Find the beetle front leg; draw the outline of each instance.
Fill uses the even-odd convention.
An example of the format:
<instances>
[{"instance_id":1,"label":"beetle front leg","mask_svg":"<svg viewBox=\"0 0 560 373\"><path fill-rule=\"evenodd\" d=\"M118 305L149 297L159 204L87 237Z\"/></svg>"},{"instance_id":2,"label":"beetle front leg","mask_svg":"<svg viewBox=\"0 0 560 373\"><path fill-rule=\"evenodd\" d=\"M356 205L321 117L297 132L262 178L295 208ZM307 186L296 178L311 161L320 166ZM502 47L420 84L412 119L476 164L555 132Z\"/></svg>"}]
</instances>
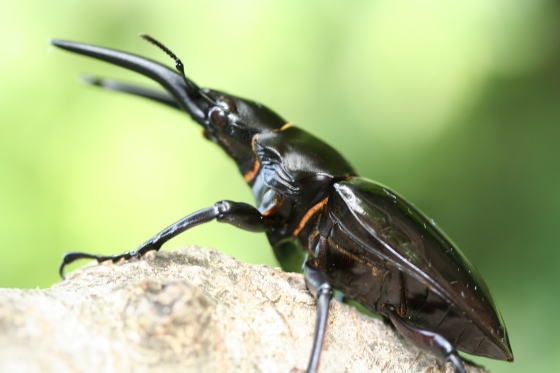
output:
<instances>
[{"instance_id":1,"label":"beetle front leg","mask_svg":"<svg viewBox=\"0 0 560 373\"><path fill-rule=\"evenodd\" d=\"M314 266L313 261L308 259L304 266L304 274L306 286L316 299L317 305L317 311L313 345L306 373L313 373L317 372L320 360L320 356L325 338L328 315L329 305L333 295L333 291L331 286L328 282L326 275L321 270Z\"/></svg>"},{"instance_id":2,"label":"beetle front leg","mask_svg":"<svg viewBox=\"0 0 560 373\"><path fill-rule=\"evenodd\" d=\"M224 200L216 203L212 206L193 213L166 228L134 250L115 255L105 256L79 252L69 252L64 254L62 261L59 267L59 274L64 279L64 267L69 264L79 259L94 259L100 262L111 260L115 262L121 259L127 259L141 257L146 253L153 250L157 251L167 241L188 229L215 219L220 222L228 223L245 230L256 232L261 232L266 230L266 224L265 219L255 207L245 203Z\"/></svg>"},{"instance_id":3,"label":"beetle front leg","mask_svg":"<svg viewBox=\"0 0 560 373\"><path fill-rule=\"evenodd\" d=\"M396 328L399 333L416 344L418 346L433 353L446 362L450 362L454 369L455 373L467 373L464 365L459 355L456 350L449 341L439 334L426 330L414 327L401 318L397 313L393 306L387 306L390 321Z\"/></svg>"}]
</instances>

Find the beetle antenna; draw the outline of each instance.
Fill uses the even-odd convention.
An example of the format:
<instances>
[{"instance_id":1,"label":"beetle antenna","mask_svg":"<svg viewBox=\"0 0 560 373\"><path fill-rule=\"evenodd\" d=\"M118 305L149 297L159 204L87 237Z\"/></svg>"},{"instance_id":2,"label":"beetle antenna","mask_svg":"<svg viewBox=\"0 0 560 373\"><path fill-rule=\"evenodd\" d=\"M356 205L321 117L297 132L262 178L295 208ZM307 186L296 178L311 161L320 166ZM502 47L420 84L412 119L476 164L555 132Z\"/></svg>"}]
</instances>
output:
<instances>
[{"instance_id":1,"label":"beetle antenna","mask_svg":"<svg viewBox=\"0 0 560 373\"><path fill-rule=\"evenodd\" d=\"M158 47L174 60L176 65L175 66L177 70L181 73L187 85L197 89L198 90L198 94L208 101L214 105L217 105L214 99L210 97L202 90L196 86L196 84L191 81L186 77L183 64L179 57L176 56L170 49L165 46L160 42L152 37L146 34L140 34L139 36L143 39Z\"/></svg>"},{"instance_id":2,"label":"beetle antenna","mask_svg":"<svg viewBox=\"0 0 560 373\"><path fill-rule=\"evenodd\" d=\"M181 60L169 49L160 42L155 39L152 37L146 34L140 34L139 36L143 39L147 41L156 46L162 50L170 57L175 61L176 65L176 69L185 77L184 66Z\"/></svg>"}]
</instances>

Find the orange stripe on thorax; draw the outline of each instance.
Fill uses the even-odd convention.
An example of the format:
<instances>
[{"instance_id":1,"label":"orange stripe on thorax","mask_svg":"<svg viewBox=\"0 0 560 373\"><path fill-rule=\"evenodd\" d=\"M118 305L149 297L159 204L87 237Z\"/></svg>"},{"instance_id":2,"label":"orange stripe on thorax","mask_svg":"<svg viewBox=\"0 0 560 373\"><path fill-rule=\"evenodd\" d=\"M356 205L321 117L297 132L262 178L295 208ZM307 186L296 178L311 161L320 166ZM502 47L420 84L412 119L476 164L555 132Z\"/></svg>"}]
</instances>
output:
<instances>
[{"instance_id":1,"label":"orange stripe on thorax","mask_svg":"<svg viewBox=\"0 0 560 373\"><path fill-rule=\"evenodd\" d=\"M308 210L302 218L299 223L295 230L291 233L295 236L297 236L304 227L310 218L328 202L328 197L326 197L320 201Z\"/></svg>"},{"instance_id":2,"label":"orange stripe on thorax","mask_svg":"<svg viewBox=\"0 0 560 373\"><path fill-rule=\"evenodd\" d=\"M252 169L243 175L244 179L246 182L250 182L253 180L257 173L260 168L260 162L258 158L256 158L252 168Z\"/></svg>"},{"instance_id":3,"label":"orange stripe on thorax","mask_svg":"<svg viewBox=\"0 0 560 373\"><path fill-rule=\"evenodd\" d=\"M259 170L261 165L260 161L256 153L256 150L255 145L258 134L256 134L252 137L251 142L252 149L255 159L253 166L248 172L244 174L244 180L247 182L251 182L254 178Z\"/></svg>"},{"instance_id":4,"label":"orange stripe on thorax","mask_svg":"<svg viewBox=\"0 0 560 373\"><path fill-rule=\"evenodd\" d=\"M278 129L274 130L276 132L282 131L287 129L291 127L292 125L292 123L290 122L288 122L282 126Z\"/></svg>"},{"instance_id":5,"label":"orange stripe on thorax","mask_svg":"<svg viewBox=\"0 0 560 373\"><path fill-rule=\"evenodd\" d=\"M252 139L251 141L253 153L255 157L255 160L252 168L248 172L244 174L244 180L247 182L251 182L254 178L259 170L261 165L260 161L257 156L255 148L255 144L258 134L255 134ZM272 131L275 132L279 132L291 127L292 123L288 122L279 128Z\"/></svg>"}]
</instances>

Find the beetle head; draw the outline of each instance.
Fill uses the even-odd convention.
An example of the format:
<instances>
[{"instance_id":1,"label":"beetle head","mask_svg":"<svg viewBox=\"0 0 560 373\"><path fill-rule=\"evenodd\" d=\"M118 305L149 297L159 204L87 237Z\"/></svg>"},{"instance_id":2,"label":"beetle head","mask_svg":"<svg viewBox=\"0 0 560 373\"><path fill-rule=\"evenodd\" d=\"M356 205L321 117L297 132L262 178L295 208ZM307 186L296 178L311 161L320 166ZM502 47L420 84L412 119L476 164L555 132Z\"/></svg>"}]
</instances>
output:
<instances>
[{"instance_id":1,"label":"beetle head","mask_svg":"<svg viewBox=\"0 0 560 373\"><path fill-rule=\"evenodd\" d=\"M244 99L219 91L205 88L201 88L185 75L182 62L177 56L161 43L147 35L139 35L144 39L160 48L174 60L176 65L175 70L157 62L140 56L124 52L92 45L61 40L51 40L52 44L60 48L106 61L140 73L151 78L161 84L172 97L174 105L188 113L194 121L203 126L205 137L219 144L231 156L239 163L244 159L250 158L251 146L251 140L255 134L275 130L285 124L284 120L270 109L258 103ZM124 89L114 88L114 89L127 91L148 97L138 91Z\"/></svg>"},{"instance_id":2,"label":"beetle head","mask_svg":"<svg viewBox=\"0 0 560 373\"><path fill-rule=\"evenodd\" d=\"M255 134L275 130L283 126L286 122L278 115L266 107L258 103L215 90L203 89L202 91L212 100L212 104L208 107L206 118L200 122L205 128L204 133L207 138L219 144L231 155L235 158L239 152L251 151L251 140Z\"/></svg>"}]
</instances>

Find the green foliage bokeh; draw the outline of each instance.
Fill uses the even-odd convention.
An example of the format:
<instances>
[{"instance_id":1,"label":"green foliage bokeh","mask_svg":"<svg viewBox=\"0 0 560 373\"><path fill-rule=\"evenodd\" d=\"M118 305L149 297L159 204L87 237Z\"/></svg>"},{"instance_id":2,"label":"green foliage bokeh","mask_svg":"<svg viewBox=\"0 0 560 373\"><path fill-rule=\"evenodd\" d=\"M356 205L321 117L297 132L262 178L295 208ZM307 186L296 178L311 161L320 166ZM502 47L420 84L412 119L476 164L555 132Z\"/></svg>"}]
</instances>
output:
<instances>
[{"instance_id":1,"label":"green foliage bokeh","mask_svg":"<svg viewBox=\"0 0 560 373\"><path fill-rule=\"evenodd\" d=\"M343 152L362 175L380 181L404 195L437 221L480 269L506 319L516 360L513 364L484 359L476 360L497 372L553 371L559 368L560 344L556 336L560 331L557 320L560 252L557 231L559 218L560 58L559 7L552 1L538 0L461 2L437 0L399 2L388 0L343 2L325 1L74 1L64 0L55 2L7 1L0 5L1 56L0 61L0 195L0 287L46 287L57 281L56 267L63 252L76 250L110 254L134 248L166 225L195 210L224 198L252 202L250 193L231 161L215 146L203 140L198 127L179 112L140 99L86 87L75 78L84 72L151 85L148 80L119 68L56 50L48 45L48 38L57 37L119 48L170 63L163 53L136 37L139 32L149 33L164 42L183 59L188 73L199 85L217 88L263 102L293 122L322 137ZM215 247L244 261L276 265L264 235L246 233L225 225L211 224L189 231L165 246L169 248L190 244Z\"/></svg>"}]
</instances>

